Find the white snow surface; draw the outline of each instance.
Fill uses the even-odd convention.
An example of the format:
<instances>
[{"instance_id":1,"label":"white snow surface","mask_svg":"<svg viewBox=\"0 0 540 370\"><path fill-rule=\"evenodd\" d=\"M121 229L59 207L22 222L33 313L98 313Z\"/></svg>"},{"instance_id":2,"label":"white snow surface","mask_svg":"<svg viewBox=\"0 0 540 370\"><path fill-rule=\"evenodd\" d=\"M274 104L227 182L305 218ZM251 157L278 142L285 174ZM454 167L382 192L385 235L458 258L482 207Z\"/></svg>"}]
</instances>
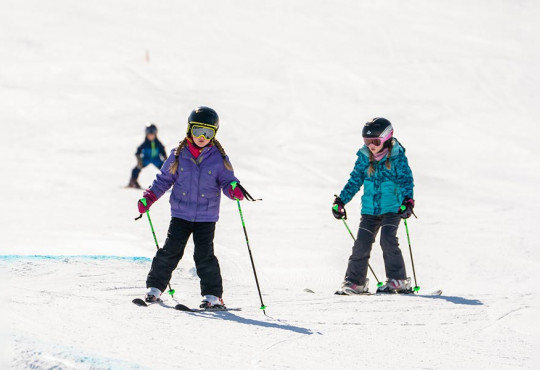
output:
<instances>
[{"instance_id":1,"label":"white snow surface","mask_svg":"<svg viewBox=\"0 0 540 370\"><path fill-rule=\"evenodd\" d=\"M0 275L3 299L0 318L0 368L112 369L357 369L488 369L538 368L539 269L538 228L540 161L537 142L540 90L540 3L531 0L245 1L132 1L4 0L0 3L1 201ZM140 309L130 301L144 294L146 276L156 249L147 220L134 221L141 192L123 188L135 163L134 150L143 140L146 121L156 122L160 138L169 150L184 136L188 113L198 105L212 106L221 116L219 136L243 185L262 202L241 202L267 315L262 312L236 204L223 197L215 242L224 280L224 302L243 310L217 313L184 313L171 308L179 302L196 308L200 299L191 241L170 283L177 293L160 305ZM442 288L443 296L376 296L344 297L332 295L342 281L353 241L342 223L331 217L332 198L346 183L360 145L362 124L378 115L392 120L397 138L404 144L415 178L416 218L408 221L417 279L421 294ZM150 209L160 246L165 241L170 215L167 194ZM360 217L360 192L347 206L349 227L356 231ZM380 247L375 243L370 262L380 280L385 278ZM414 276L404 226L398 231L409 275ZM142 186L150 184L158 170L147 167L140 176ZM372 274L370 290L377 289Z\"/></svg>"}]
</instances>

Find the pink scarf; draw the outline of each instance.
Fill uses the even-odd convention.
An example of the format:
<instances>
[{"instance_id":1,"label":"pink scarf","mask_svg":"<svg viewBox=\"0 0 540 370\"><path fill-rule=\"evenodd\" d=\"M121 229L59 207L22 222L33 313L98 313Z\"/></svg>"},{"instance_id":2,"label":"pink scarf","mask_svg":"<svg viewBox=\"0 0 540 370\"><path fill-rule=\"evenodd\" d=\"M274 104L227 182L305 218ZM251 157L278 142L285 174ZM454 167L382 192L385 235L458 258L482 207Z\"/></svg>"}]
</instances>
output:
<instances>
[{"instance_id":1,"label":"pink scarf","mask_svg":"<svg viewBox=\"0 0 540 370\"><path fill-rule=\"evenodd\" d=\"M190 138L188 138L188 148L192 155L197 159L201 153L204 148L200 148L194 144ZM208 147L212 146L212 144L211 143L206 146Z\"/></svg>"},{"instance_id":2,"label":"pink scarf","mask_svg":"<svg viewBox=\"0 0 540 370\"><path fill-rule=\"evenodd\" d=\"M374 155L375 160L378 161L382 160L388 153L388 148L386 148L375 154Z\"/></svg>"}]
</instances>

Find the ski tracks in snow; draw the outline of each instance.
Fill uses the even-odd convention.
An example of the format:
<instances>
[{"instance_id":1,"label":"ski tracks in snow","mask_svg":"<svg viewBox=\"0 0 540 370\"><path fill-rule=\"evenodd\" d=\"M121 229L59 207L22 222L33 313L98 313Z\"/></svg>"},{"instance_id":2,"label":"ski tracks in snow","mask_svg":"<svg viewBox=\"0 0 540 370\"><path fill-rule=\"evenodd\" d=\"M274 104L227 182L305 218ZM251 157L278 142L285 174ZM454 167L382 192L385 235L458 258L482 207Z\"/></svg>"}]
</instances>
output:
<instances>
[{"instance_id":1,"label":"ski tracks in snow","mask_svg":"<svg viewBox=\"0 0 540 370\"><path fill-rule=\"evenodd\" d=\"M396 356L385 360L385 367L400 366L399 359L410 355L410 348L422 349L422 358L418 365L436 368L448 363L475 369L494 362L503 367L525 366L532 350L530 342L523 334L532 334L529 327L517 327L532 306L532 295L498 296L494 294L434 297L401 295L336 296L332 293L306 293L299 289L267 289L264 296L267 317L260 311L255 289L246 289L245 282L229 281L230 307L242 307L242 312L179 312L173 309L170 296L164 304L143 308L134 306L130 300L144 293L144 279L151 262L108 258L98 259L70 257L56 259L22 258L18 259L0 259L0 267L6 271L8 285L18 292L8 302L8 333L15 346L16 365L41 367L70 366L76 368L158 366L171 366L165 358L151 362L153 351L178 352L192 365L207 354L206 349L211 343L215 355L222 357L227 364L242 364L254 368L322 368L329 364L338 367L357 361L359 345L365 353L380 354L389 342L407 344L395 347ZM198 282L189 276L177 277L172 282L177 291L173 301L193 306L198 299ZM362 358L366 367L381 367L380 356ZM475 354L471 359L470 348L474 348ZM312 287L317 291L323 291L322 287ZM126 347L133 348L133 352L126 352ZM104 337L112 344L105 344Z\"/></svg>"}]
</instances>

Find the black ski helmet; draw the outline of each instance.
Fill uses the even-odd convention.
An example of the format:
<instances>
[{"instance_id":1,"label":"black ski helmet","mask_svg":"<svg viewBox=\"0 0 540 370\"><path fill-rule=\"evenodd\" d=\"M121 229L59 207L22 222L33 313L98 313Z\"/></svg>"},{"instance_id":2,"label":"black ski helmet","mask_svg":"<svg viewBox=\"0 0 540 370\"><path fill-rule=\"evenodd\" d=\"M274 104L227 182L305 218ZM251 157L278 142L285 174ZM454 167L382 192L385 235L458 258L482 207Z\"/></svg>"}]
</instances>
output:
<instances>
[{"instance_id":1,"label":"black ski helmet","mask_svg":"<svg viewBox=\"0 0 540 370\"><path fill-rule=\"evenodd\" d=\"M188 125L186 135L190 136L190 132L193 125L198 125L206 127L213 128L217 132L219 128L219 119L218 115L214 109L204 106L200 106L191 112L188 118Z\"/></svg>"},{"instance_id":2,"label":"black ski helmet","mask_svg":"<svg viewBox=\"0 0 540 370\"><path fill-rule=\"evenodd\" d=\"M149 122L146 126L146 127L145 131L146 135L151 134L157 134L157 130L158 132L156 125L151 122Z\"/></svg>"},{"instance_id":3,"label":"black ski helmet","mask_svg":"<svg viewBox=\"0 0 540 370\"><path fill-rule=\"evenodd\" d=\"M364 127L362 131L362 136L365 138L378 138L382 141L386 141L393 136L393 128L391 122L385 118L381 118L377 117L366 123L365 123Z\"/></svg>"}]
</instances>

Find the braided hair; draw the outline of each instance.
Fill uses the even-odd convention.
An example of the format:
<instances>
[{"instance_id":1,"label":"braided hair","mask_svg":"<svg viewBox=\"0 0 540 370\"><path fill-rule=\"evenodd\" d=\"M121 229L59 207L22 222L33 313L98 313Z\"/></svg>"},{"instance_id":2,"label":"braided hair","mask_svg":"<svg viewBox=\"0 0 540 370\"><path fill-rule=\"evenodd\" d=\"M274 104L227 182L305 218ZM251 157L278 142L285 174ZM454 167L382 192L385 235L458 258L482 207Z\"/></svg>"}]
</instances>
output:
<instances>
[{"instance_id":1,"label":"braided hair","mask_svg":"<svg viewBox=\"0 0 540 370\"><path fill-rule=\"evenodd\" d=\"M388 152L386 157L385 164L386 168L389 170L391 169L391 165L390 158L394 143L393 139L386 142L383 148L386 147L388 148ZM370 149L369 157L369 161L368 176L372 176L374 174L375 170L373 164L373 163L375 159L373 154Z\"/></svg>"},{"instance_id":2,"label":"braided hair","mask_svg":"<svg viewBox=\"0 0 540 370\"><path fill-rule=\"evenodd\" d=\"M226 153L220 142L216 139L214 137L213 142L218 149L223 159L225 168L230 171L233 171L233 169L232 165L227 158Z\"/></svg>"},{"instance_id":3,"label":"braided hair","mask_svg":"<svg viewBox=\"0 0 540 370\"><path fill-rule=\"evenodd\" d=\"M175 156L175 160L171 165L169 169L169 173L171 174L175 174L177 172L178 168L179 161L178 159L181 152L184 148L187 145L188 141L187 137L180 141L179 145L175 150L174 154Z\"/></svg>"}]
</instances>

